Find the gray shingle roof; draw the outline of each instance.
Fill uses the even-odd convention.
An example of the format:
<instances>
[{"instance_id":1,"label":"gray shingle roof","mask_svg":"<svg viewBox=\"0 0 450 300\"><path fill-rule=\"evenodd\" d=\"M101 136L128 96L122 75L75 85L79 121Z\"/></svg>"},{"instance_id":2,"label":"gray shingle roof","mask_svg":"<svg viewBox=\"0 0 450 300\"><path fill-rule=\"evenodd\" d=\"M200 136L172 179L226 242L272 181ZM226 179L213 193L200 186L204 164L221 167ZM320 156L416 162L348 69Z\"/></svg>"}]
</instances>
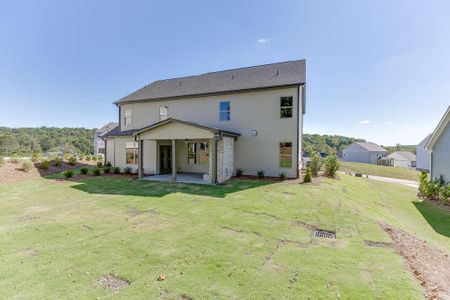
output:
<instances>
[{"instance_id":1,"label":"gray shingle roof","mask_svg":"<svg viewBox=\"0 0 450 300\"><path fill-rule=\"evenodd\" d=\"M102 138L112 137L121 136L132 136L135 131L137 131L137 129L135 130L129 130L121 131L119 130L119 126L117 126L108 132L102 135Z\"/></svg>"},{"instance_id":2,"label":"gray shingle roof","mask_svg":"<svg viewBox=\"0 0 450 300\"><path fill-rule=\"evenodd\" d=\"M425 148L426 145L430 138L431 138L432 134L431 133L425 137L417 146L417 147L421 148Z\"/></svg>"},{"instance_id":3,"label":"gray shingle roof","mask_svg":"<svg viewBox=\"0 0 450 300\"><path fill-rule=\"evenodd\" d=\"M397 153L407 159L411 161L416 161L416 155L411 152L407 151L398 151Z\"/></svg>"},{"instance_id":4,"label":"gray shingle roof","mask_svg":"<svg viewBox=\"0 0 450 300\"><path fill-rule=\"evenodd\" d=\"M374 143L370 142L358 142L355 144L357 144L364 148L365 150L370 151L387 151L386 149Z\"/></svg>"},{"instance_id":5,"label":"gray shingle roof","mask_svg":"<svg viewBox=\"0 0 450 300\"><path fill-rule=\"evenodd\" d=\"M96 132L100 133L104 133L109 131L116 127L117 125L118 127L118 123L114 122L110 122L106 124L102 127L98 129L97 130Z\"/></svg>"},{"instance_id":6,"label":"gray shingle roof","mask_svg":"<svg viewBox=\"0 0 450 300\"><path fill-rule=\"evenodd\" d=\"M128 102L156 100L177 97L196 96L240 91L281 86L296 85L305 83L306 71L306 60L296 60L276 63L221 71L192 76L169 79L156 81L146 86L115 102L117 104Z\"/></svg>"}]
</instances>

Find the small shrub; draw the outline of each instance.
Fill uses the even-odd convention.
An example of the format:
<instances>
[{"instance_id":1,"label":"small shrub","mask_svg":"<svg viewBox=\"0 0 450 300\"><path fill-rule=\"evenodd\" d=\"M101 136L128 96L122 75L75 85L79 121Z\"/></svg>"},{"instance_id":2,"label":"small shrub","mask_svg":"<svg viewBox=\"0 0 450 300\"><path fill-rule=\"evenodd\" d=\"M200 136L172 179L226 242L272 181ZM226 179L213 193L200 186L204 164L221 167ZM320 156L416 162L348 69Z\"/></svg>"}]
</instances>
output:
<instances>
[{"instance_id":1,"label":"small shrub","mask_svg":"<svg viewBox=\"0 0 450 300\"><path fill-rule=\"evenodd\" d=\"M440 187L437 181L431 181L427 184L426 197L427 197L431 199L437 199L438 197Z\"/></svg>"},{"instance_id":2,"label":"small shrub","mask_svg":"<svg viewBox=\"0 0 450 300\"><path fill-rule=\"evenodd\" d=\"M125 167L123 173L126 174L131 174L132 172L132 168L130 167Z\"/></svg>"},{"instance_id":3,"label":"small shrub","mask_svg":"<svg viewBox=\"0 0 450 300\"><path fill-rule=\"evenodd\" d=\"M82 167L81 169L80 167L80 172L81 174L86 175L88 173L89 169L86 167Z\"/></svg>"},{"instance_id":4,"label":"small shrub","mask_svg":"<svg viewBox=\"0 0 450 300\"><path fill-rule=\"evenodd\" d=\"M112 167L112 166L111 162L107 161L105 164L105 167Z\"/></svg>"},{"instance_id":5,"label":"small shrub","mask_svg":"<svg viewBox=\"0 0 450 300\"><path fill-rule=\"evenodd\" d=\"M10 162L16 164L19 162L19 155L15 153L15 154L12 155L10 159Z\"/></svg>"},{"instance_id":6,"label":"small shrub","mask_svg":"<svg viewBox=\"0 0 450 300\"><path fill-rule=\"evenodd\" d=\"M419 176L420 182L419 186L418 191L419 196L425 196L427 195L428 185L429 184L428 175L425 171L422 171L420 175Z\"/></svg>"},{"instance_id":7,"label":"small shrub","mask_svg":"<svg viewBox=\"0 0 450 300\"><path fill-rule=\"evenodd\" d=\"M93 175L98 176L102 175L101 174L101 172L100 168L96 168L92 170Z\"/></svg>"},{"instance_id":8,"label":"small shrub","mask_svg":"<svg viewBox=\"0 0 450 300\"><path fill-rule=\"evenodd\" d=\"M32 162L37 162L41 160L42 156L40 151L34 151L32 154L32 159L31 157Z\"/></svg>"},{"instance_id":9,"label":"small shrub","mask_svg":"<svg viewBox=\"0 0 450 300\"><path fill-rule=\"evenodd\" d=\"M112 170L113 173L116 174L120 174L120 170L121 171L119 167L113 167Z\"/></svg>"},{"instance_id":10,"label":"small shrub","mask_svg":"<svg viewBox=\"0 0 450 300\"><path fill-rule=\"evenodd\" d=\"M39 169L48 170L50 166L50 161L45 159L44 159L40 161L39 165Z\"/></svg>"},{"instance_id":11,"label":"small shrub","mask_svg":"<svg viewBox=\"0 0 450 300\"><path fill-rule=\"evenodd\" d=\"M66 152L66 153L63 154L63 159L66 161L68 161L72 155L71 154Z\"/></svg>"},{"instance_id":12,"label":"small shrub","mask_svg":"<svg viewBox=\"0 0 450 300\"><path fill-rule=\"evenodd\" d=\"M441 200L445 205L450 204L450 199L449 201L450 195L450 184L448 185L444 185L439 188L438 195L439 200Z\"/></svg>"},{"instance_id":13,"label":"small shrub","mask_svg":"<svg viewBox=\"0 0 450 300\"><path fill-rule=\"evenodd\" d=\"M92 162L93 161L97 161L97 156L93 155L91 157Z\"/></svg>"},{"instance_id":14,"label":"small shrub","mask_svg":"<svg viewBox=\"0 0 450 300\"><path fill-rule=\"evenodd\" d=\"M62 159L59 157L54 157L52 163L53 161L54 166L61 166L62 164Z\"/></svg>"},{"instance_id":15,"label":"small shrub","mask_svg":"<svg viewBox=\"0 0 450 300\"><path fill-rule=\"evenodd\" d=\"M71 156L70 158L69 156L68 163L68 164L73 166L76 165L77 161L77 158L75 156Z\"/></svg>"},{"instance_id":16,"label":"small shrub","mask_svg":"<svg viewBox=\"0 0 450 300\"><path fill-rule=\"evenodd\" d=\"M236 176L237 177L241 177L243 175L244 171L242 169L238 168L237 168L235 172Z\"/></svg>"},{"instance_id":17,"label":"small shrub","mask_svg":"<svg viewBox=\"0 0 450 300\"><path fill-rule=\"evenodd\" d=\"M280 172L279 175L280 180L282 181L286 180L287 177L285 172Z\"/></svg>"},{"instance_id":18,"label":"small shrub","mask_svg":"<svg viewBox=\"0 0 450 300\"><path fill-rule=\"evenodd\" d=\"M265 172L264 170L261 170L257 171L257 178L260 179L264 179L265 177Z\"/></svg>"},{"instance_id":19,"label":"small shrub","mask_svg":"<svg viewBox=\"0 0 450 300\"><path fill-rule=\"evenodd\" d=\"M98 163L97 161L97 166L98 168L102 168L103 167L103 163L99 161Z\"/></svg>"},{"instance_id":20,"label":"small shrub","mask_svg":"<svg viewBox=\"0 0 450 300\"><path fill-rule=\"evenodd\" d=\"M74 173L73 170L67 170L63 172L63 174L66 178L70 178L72 177Z\"/></svg>"},{"instance_id":21,"label":"small shrub","mask_svg":"<svg viewBox=\"0 0 450 300\"><path fill-rule=\"evenodd\" d=\"M29 161L24 161L22 164L22 169L27 172L31 171L33 166L31 162Z\"/></svg>"},{"instance_id":22,"label":"small shrub","mask_svg":"<svg viewBox=\"0 0 450 300\"><path fill-rule=\"evenodd\" d=\"M78 156L78 160L81 161L83 161L85 158L83 154L79 154Z\"/></svg>"},{"instance_id":23,"label":"small shrub","mask_svg":"<svg viewBox=\"0 0 450 300\"><path fill-rule=\"evenodd\" d=\"M91 159L91 158L88 154L86 157L86 161L90 161Z\"/></svg>"},{"instance_id":24,"label":"small shrub","mask_svg":"<svg viewBox=\"0 0 450 300\"><path fill-rule=\"evenodd\" d=\"M325 174L330 177L334 177L336 173L339 168L339 163L335 154L333 154L326 157L324 166L325 172Z\"/></svg>"},{"instance_id":25,"label":"small shrub","mask_svg":"<svg viewBox=\"0 0 450 300\"><path fill-rule=\"evenodd\" d=\"M321 169L322 162L320 157L317 152L314 152L311 156L311 160L309 166L311 169L312 174L313 176L317 176Z\"/></svg>"},{"instance_id":26,"label":"small shrub","mask_svg":"<svg viewBox=\"0 0 450 300\"><path fill-rule=\"evenodd\" d=\"M302 182L306 183L310 183L312 180L312 171L310 167L307 167L306 170L304 178L304 181Z\"/></svg>"},{"instance_id":27,"label":"small shrub","mask_svg":"<svg viewBox=\"0 0 450 300\"><path fill-rule=\"evenodd\" d=\"M111 167L109 167L105 166L103 169L104 173L109 174L111 171Z\"/></svg>"}]
</instances>

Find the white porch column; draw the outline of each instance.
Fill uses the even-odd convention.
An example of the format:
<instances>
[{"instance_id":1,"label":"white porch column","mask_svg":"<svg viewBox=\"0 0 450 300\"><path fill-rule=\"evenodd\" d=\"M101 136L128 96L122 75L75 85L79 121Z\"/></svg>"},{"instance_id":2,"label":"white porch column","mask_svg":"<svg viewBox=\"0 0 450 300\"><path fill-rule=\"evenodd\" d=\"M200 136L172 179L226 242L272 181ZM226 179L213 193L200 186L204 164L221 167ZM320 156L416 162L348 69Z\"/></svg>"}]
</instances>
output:
<instances>
[{"instance_id":1,"label":"white porch column","mask_svg":"<svg viewBox=\"0 0 450 300\"><path fill-rule=\"evenodd\" d=\"M138 140L138 177L141 178L143 177L143 141L139 139Z\"/></svg>"},{"instance_id":2,"label":"white porch column","mask_svg":"<svg viewBox=\"0 0 450 300\"><path fill-rule=\"evenodd\" d=\"M172 157L171 161L172 165L172 181L174 181L174 183L177 179L177 174L176 157L176 140L174 139L172 139Z\"/></svg>"}]
</instances>

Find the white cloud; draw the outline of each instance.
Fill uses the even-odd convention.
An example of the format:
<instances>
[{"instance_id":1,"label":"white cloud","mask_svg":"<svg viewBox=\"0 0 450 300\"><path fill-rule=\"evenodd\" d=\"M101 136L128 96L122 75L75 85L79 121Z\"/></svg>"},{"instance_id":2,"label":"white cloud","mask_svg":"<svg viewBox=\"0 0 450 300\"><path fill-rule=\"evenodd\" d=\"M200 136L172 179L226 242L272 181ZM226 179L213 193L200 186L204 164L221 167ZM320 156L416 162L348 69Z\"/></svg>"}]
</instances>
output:
<instances>
[{"instance_id":1,"label":"white cloud","mask_svg":"<svg viewBox=\"0 0 450 300\"><path fill-rule=\"evenodd\" d=\"M357 123L362 124L369 124L373 122L369 120L368 120L362 120Z\"/></svg>"},{"instance_id":2,"label":"white cloud","mask_svg":"<svg viewBox=\"0 0 450 300\"><path fill-rule=\"evenodd\" d=\"M257 42L260 44L266 44L270 42L270 39L266 38L260 38Z\"/></svg>"},{"instance_id":3,"label":"white cloud","mask_svg":"<svg viewBox=\"0 0 450 300\"><path fill-rule=\"evenodd\" d=\"M384 123L386 125L393 125L393 122L389 121Z\"/></svg>"}]
</instances>

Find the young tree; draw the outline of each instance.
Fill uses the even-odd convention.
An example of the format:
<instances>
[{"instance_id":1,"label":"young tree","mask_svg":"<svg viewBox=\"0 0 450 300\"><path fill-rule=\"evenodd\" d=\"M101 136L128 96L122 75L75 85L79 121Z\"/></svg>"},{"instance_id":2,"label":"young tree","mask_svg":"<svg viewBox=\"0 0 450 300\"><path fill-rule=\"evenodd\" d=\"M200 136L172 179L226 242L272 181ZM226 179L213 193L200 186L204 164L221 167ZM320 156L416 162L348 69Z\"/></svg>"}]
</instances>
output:
<instances>
[{"instance_id":1,"label":"young tree","mask_svg":"<svg viewBox=\"0 0 450 300\"><path fill-rule=\"evenodd\" d=\"M321 169L322 162L320 157L317 152L314 152L311 156L311 160L309 165L311 169L312 174L314 177L318 175L318 174Z\"/></svg>"}]
</instances>

